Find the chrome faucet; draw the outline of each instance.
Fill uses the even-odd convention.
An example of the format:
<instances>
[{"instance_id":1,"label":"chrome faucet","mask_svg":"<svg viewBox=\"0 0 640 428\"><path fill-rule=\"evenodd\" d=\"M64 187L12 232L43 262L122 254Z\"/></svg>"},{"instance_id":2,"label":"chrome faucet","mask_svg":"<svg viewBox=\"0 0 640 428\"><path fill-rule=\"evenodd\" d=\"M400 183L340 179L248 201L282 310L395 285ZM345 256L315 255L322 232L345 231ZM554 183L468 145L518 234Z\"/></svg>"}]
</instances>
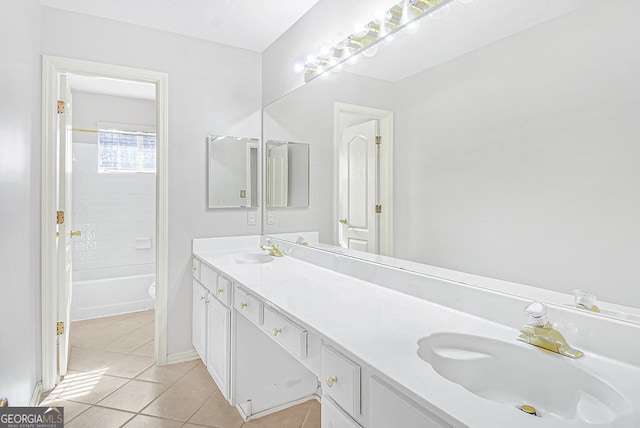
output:
<instances>
[{"instance_id":1,"label":"chrome faucet","mask_svg":"<svg viewBox=\"0 0 640 428\"><path fill-rule=\"evenodd\" d=\"M548 307L540 302L534 301L526 307L524 311L530 316L531 322L522 326L520 330L521 333L518 340L543 348L555 353L575 359L584 355L582 351L577 350L568 345L565 339L561 333L554 329L552 325L548 322Z\"/></svg>"}]
</instances>

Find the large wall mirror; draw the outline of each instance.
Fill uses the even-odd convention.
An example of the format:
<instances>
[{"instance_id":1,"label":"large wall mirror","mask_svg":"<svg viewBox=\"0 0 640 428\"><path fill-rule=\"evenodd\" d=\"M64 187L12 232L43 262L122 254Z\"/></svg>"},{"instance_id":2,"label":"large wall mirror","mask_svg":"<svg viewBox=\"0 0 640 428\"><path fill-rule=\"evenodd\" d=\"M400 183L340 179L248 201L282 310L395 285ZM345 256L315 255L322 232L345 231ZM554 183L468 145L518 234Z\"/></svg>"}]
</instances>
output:
<instances>
[{"instance_id":1,"label":"large wall mirror","mask_svg":"<svg viewBox=\"0 0 640 428\"><path fill-rule=\"evenodd\" d=\"M565 304L572 301L572 289L594 292L606 314L640 322L640 166L640 50L636 47L640 32L635 17L640 15L640 6L634 0L615 0L603 5L595 1L517 2L510 0L477 0L473 3L452 1L445 17L423 19L416 34L400 34L389 47L380 43L376 57L360 57L356 64L346 64L341 71L316 78L264 108L264 140L309 141L311 149L309 206L303 210L283 211L264 228L265 235L317 231L321 247L349 247L364 254L377 253L409 261L527 285L566 296L550 303ZM375 138L383 133L384 112L389 112L387 129L394 148L385 153L385 136L377 147ZM339 205L349 191L359 208L351 213ZM343 240L347 227L364 231L361 235ZM370 245L371 236L380 243Z\"/></svg>"},{"instance_id":2,"label":"large wall mirror","mask_svg":"<svg viewBox=\"0 0 640 428\"><path fill-rule=\"evenodd\" d=\"M229 208L252 207L258 206L258 178L257 174L259 144L257 139L226 136L208 136L208 208Z\"/></svg>"}]
</instances>

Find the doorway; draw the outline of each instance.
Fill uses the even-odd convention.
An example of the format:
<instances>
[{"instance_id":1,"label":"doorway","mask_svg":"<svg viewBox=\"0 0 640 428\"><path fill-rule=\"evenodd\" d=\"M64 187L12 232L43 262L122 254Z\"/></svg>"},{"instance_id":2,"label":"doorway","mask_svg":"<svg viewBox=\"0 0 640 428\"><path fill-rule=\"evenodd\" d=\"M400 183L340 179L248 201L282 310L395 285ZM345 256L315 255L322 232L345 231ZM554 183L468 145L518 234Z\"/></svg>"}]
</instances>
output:
<instances>
[{"instance_id":1,"label":"doorway","mask_svg":"<svg viewBox=\"0 0 640 428\"><path fill-rule=\"evenodd\" d=\"M393 112L361 106L335 102L334 113L335 176L334 203L334 237L336 245L345 248L389 256L393 254Z\"/></svg>"},{"instance_id":2,"label":"doorway","mask_svg":"<svg viewBox=\"0 0 640 428\"><path fill-rule=\"evenodd\" d=\"M73 136L70 103L65 102L65 97L69 99L68 80L70 75L151 84L155 91L155 152L156 164L155 189L155 235L156 247L154 256L156 285L155 338L156 365L166 364L167 354L166 334L167 328L166 314L167 254L168 227L167 222L167 160L168 114L167 91L168 77L166 73L138 69L57 57L43 56L43 148L42 171L42 381L42 390L47 391L54 387L60 376L65 374L69 349L69 342L71 290L71 239L80 236L81 230L72 230L71 177L71 143ZM98 129L83 129L89 133ZM142 245L146 245L146 237L142 238Z\"/></svg>"}]
</instances>

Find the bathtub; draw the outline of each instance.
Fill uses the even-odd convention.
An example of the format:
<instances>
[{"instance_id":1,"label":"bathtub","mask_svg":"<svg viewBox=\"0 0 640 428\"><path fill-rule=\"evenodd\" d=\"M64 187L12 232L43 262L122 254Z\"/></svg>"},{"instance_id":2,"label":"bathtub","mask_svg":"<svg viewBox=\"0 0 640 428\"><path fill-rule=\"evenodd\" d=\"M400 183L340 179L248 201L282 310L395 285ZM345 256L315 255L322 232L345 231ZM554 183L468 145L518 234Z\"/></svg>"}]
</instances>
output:
<instances>
[{"instance_id":1,"label":"bathtub","mask_svg":"<svg viewBox=\"0 0 640 428\"><path fill-rule=\"evenodd\" d=\"M102 268L74 271L72 277L71 321L82 320L144 310L153 309L155 304L148 293L149 286L155 279L155 266L151 264L130 266Z\"/></svg>"}]
</instances>

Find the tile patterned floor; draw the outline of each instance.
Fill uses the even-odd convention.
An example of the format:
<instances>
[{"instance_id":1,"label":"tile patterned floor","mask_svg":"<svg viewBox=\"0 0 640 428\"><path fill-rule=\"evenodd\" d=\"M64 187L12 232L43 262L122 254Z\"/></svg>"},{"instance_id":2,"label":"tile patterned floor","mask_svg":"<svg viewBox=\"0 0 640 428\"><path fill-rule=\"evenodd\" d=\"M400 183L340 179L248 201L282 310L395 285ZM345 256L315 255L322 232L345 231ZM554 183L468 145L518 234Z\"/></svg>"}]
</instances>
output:
<instances>
[{"instance_id":1,"label":"tile patterned floor","mask_svg":"<svg viewBox=\"0 0 640 428\"><path fill-rule=\"evenodd\" d=\"M236 410L223 398L202 362L198 360L158 367L154 366L154 314L152 310L134 313L76 322L71 325L71 350L68 373L60 384L43 398L41 405L64 406L66 428L113 428L117 427L144 428L320 428L320 405L313 400L250 422L244 422Z\"/></svg>"}]
</instances>

